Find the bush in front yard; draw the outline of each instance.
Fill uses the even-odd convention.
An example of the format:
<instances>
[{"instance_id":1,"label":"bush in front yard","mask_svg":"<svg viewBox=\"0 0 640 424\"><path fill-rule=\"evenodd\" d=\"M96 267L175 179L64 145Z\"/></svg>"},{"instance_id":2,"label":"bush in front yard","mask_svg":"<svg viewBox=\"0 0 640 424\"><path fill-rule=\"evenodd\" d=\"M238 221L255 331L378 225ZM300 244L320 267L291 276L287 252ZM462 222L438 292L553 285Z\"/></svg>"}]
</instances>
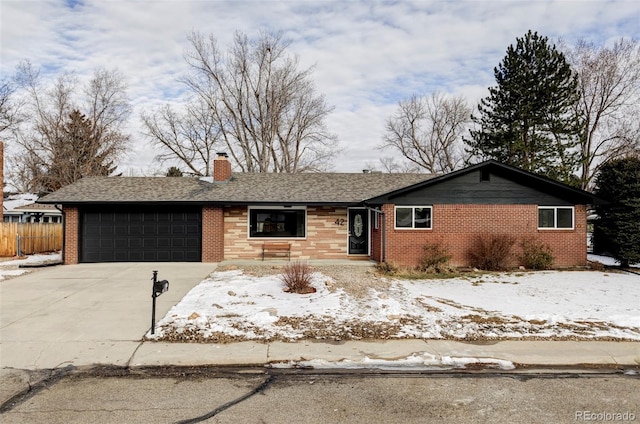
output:
<instances>
[{"instance_id":1,"label":"bush in front yard","mask_svg":"<svg viewBox=\"0 0 640 424\"><path fill-rule=\"evenodd\" d=\"M295 261L283 267L283 273L281 277L282 282L286 285L286 291L301 294L313 293L317 290L311 286L312 274L311 267L305 262Z\"/></svg>"},{"instance_id":2,"label":"bush in front yard","mask_svg":"<svg viewBox=\"0 0 640 424\"><path fill-rule=\"evenodd\" d=\"M428 243L423 248L423 255L421 259L420 271L425 272L431 272L442 273L450 271L449 262L451 256L447 248L440 243Z\"/></svg>"},{"instance_id":3,"label":"bush in front yard","mask_svg":"<svg viewBox=\"0 0 640 424\"><path fill-rule=\"evenodd\" d=\"M511 250L515 242L514 238L505 234L482 234L478 235L468 253L469 258L472 266L484 270L496 271L506 269L509 265L511 257Z\"/></svg>"},{"instance_id":4,"label":"bush in front yard","mask_svg":"<svg viewBox=\"0 0 640 424\"><path fill-rule=\"evenodd\" d=\"M526 268L538 270L550 269L554 261L554 259L551 248L549 245L536 240L523 240L521 244L522 250L523 252L519 259Z\"/></svg>"},{"instance_id":5,"label":"bush in front yard","mask_svg":"<svg viewBox=\"0 0 640 424\"><path fill-rule=\"evenodd\" d=\"M399 269L399 267L393 263L388 262L384 261L386 262L379 262L375 264L375 268L380 274L387 275L394 275L398 273Z\"/></svg>"}]
</instances>

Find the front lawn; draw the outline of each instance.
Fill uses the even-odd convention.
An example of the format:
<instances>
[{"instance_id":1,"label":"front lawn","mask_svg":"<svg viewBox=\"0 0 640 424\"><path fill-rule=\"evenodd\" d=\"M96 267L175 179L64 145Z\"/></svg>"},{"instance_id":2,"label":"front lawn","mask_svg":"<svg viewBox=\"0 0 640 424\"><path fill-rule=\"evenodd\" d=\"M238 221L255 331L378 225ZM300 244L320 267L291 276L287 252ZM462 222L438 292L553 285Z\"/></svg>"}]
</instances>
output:
<instances>
[{"instance_id":1,"label":"front lawn","mask_svg":"<svg viewBox=\"0 0 640 424\"><path fill-rule=\"evenodd\" d=\"M314 272L312 284L317 292L303 295L285 292L279 276L236 270L214 272L191 291L159 321L154 337L147 333L147 338L164 341L221 343L246 340L293 341L305 338L335 340L398 339L443 339L466 340L508 339L591 340L640 340L640 276L626 273L589 271L554 271L475 274L448 279L410 280L386 279L361 270L362 266L340 270L352 277L340 282L321 272Z\"/></svg>"}]
</instances>

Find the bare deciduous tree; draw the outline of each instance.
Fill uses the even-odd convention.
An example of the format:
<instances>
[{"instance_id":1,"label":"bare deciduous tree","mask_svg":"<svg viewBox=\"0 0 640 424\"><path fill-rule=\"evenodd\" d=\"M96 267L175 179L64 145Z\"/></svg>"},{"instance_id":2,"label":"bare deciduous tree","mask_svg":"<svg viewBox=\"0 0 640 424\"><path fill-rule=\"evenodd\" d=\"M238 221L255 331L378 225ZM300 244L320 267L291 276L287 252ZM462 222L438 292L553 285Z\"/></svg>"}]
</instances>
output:
<instances>
[{"instance_id":1,"label":"bare deciduous tree","mask_svg":"<svg viewBox=\"0 0 640 424\"><path fill-rule=\"evenodd\" d=\"M20 110L22 105L19 99L17 99L15 94L16 88L14 83L8 78L3 78L0 82L0 134L7 132L15 131L24 117L21 116Z\"/></svg>"},{"instance_id":2,"label":"bare deciduous tree","mask_svg":"<svg viewBox=\"0 0 640 424\"><path fill-rule=\"evenodd\" d=\"M420 173L425 171L424 168L419 166L414 163L408 162L403 162L401 163L397 162L395 158L390 156L389 156L379 158L378 164L371 162L365 162L365 171L371 171L376 172L380 167L380 172L389 173Z\"/></svg>"},{"instance_id":3,"label":"bare deciduous tree","mask_svg":"<svg viewBox=\"0 0 640 424\"><path fill-rule=\"evenodd\" d=\"M200 176L208 176L212 175L216 149L219 149L222 144L219 126L207 104L199 98L186 104L183 113L177 113L168 104L149 114L142 113L142 121L146 130L146 134L153 144L161 148L163 152L156 157L162 162L178 161L188 167L189 173Z\"/></svg>"},{"instance_id":4,"label":"bare deciduous tree","mask_svg":"<svg viewBox=\"0 0 640 424\"><path fill-rule=\"evenodd\" d=\"M17 142L21 150L14 159L14 174L22 189L32 191L48 191L55 190L84 176L95 175L107 175L115 170L114 163L127 147L129 136L122 132L122 127L129 115L131 108L127 97L125 79L118 71L97 70L80 92L77 78L72 73L63 73L50 85L44 84L37 70L27 61L18 66L17 80L25 96L25 105L29 118L19 130Z\"/></svg>"},{"instance_id":5,"label":"bare deciduous tree","mask_svg":"<svg viewBox=\"0 0 640 424\"><path fill-rule=\"evenodd\" d=\"M469 123L471 111L463 97L449 97L435 91L429 96L422 97L415 95L407 100L400 101L395 115L388 119L382 148L390 148L399 152L412 163L432 173L450 172L458 167L462 162L461 136Z\"/></svg>"},{"instance_id":6,"label":"bare deciduous tree","mask_svg":"<svg viewBox=\"0 0 640 424\"><path fill-rule=\"evenodd\" d=\"M250 39L242 33L236 33L232 45L226 55L219 50L217 41L213 35L206 38L194 31L189 38L192 47L186 54L186 59L191 68L191 73L182 81L207 104L220 130L220 135L236 165L244 172L285 172L289 173L327 169L335 152L336 137L327 130L324 120L331 111L323 96L317 94L310 78L313 69L300 70L298 59L287 54L288 44L278 35L263 32L257 39Z\"/></svg>"},{"instance_id":7,"label":"bare deciduous tree","mask_svg":"<svg viewBox=\"0 0 640 424\"><path fill-rule=\"evenodd\" d=\"M580 181L583 189L589 188L601 165L611 160L623 157L631 152L640 150L640 124L638 120L640 113L640 43L636 41L620 39L611 46L597 46L581 39L574 47L564 47L565 54L573 68L578 74L581 97L578 114L585 121L580 138L581 160Z\"/></svg>"}]
</instances>

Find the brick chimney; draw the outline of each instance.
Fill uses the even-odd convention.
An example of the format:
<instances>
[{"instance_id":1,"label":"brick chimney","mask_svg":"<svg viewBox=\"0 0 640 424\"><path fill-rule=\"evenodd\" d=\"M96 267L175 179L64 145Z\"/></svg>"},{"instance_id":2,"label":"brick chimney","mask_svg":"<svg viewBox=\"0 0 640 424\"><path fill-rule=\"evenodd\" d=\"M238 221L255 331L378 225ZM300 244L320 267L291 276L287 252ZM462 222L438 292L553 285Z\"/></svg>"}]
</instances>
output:
<instances>
[{"instance_id":1,"label":"brick chimney","mask_svg":"<svg viewBox=\"0 0 640 424\"><path fill-rule=\"evenodd\" d=\"M231 164L227 158L228 157L227 153L221 152L217 153L217 157L214 161L213 168L213 181L224 181L228 180L231 176Z\"/></svg>"}]
</instances>

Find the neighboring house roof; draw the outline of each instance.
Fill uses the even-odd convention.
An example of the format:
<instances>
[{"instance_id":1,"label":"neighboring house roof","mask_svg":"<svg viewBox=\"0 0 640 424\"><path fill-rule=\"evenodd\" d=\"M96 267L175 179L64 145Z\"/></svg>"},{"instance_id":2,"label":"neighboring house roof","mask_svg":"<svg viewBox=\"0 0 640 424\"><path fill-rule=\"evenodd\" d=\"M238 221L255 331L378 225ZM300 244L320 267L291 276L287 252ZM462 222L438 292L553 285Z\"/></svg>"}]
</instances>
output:
<instances>
[{"instance_id":1,"label":"neighboring house roof","mask_svg":"<svg viewBox=\"0 0 640 424\"><path fill-rule=\"evenodd\" d=\"M52 204L46 204L32 203L23 206L17 207L13 209L14 212L33 213L43 213L49 215L60 215L63 213Z\"/></svg>"},{"instance_id":2,"label":"neighboring house roof","mask_svg":"<svg viewBox=\"0 0 640 424\"><path fill-rule=\"evenodd\" d=\"M17 208L19 208L32 203L38 200L38 195L29 193L22 194L17 194L11 195L3 199L3 208L6 212L10 212Z\"/></svg>"},{"instance_id":3,"label":"neighboring house roof","mask_svg":"<svg viewBox=\"0 0 640 424\"><path fill-rule=\"evenodd\" d=\"M86 177L40 199L38 203L61 204L115 203L155 203L160 202L205 204L210 203L235 204L304 204L308 205L337 204L357 204L367 199L434 177L428 174L339 173L301 173L295 174L273 173L233 173L230 180L222 182L208 182L196 178L182 177Z\"/></svg>"}]
</instances>

